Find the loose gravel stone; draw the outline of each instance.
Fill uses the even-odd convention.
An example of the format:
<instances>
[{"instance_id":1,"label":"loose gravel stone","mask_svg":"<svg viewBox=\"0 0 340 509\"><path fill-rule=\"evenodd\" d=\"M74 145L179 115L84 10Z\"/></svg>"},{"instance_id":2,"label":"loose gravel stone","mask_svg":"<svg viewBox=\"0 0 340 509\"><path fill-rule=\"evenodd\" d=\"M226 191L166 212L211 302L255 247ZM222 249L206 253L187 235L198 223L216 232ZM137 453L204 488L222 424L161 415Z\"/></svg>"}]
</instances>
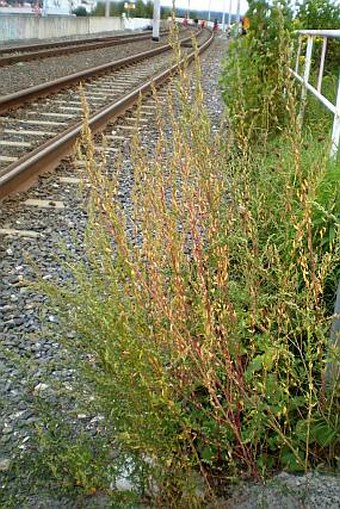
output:
<instances>
[{"instance_id":1,"label":"loose gravel stone","mask_svg":"<svg viewBox=\"0 0 340 509\"><path fill-rule=\"evenodd\" d=\"M5 472L9 470L10 466L10 459L2 457L0 457L0 472Z\"/></svg>"}]
</instances>

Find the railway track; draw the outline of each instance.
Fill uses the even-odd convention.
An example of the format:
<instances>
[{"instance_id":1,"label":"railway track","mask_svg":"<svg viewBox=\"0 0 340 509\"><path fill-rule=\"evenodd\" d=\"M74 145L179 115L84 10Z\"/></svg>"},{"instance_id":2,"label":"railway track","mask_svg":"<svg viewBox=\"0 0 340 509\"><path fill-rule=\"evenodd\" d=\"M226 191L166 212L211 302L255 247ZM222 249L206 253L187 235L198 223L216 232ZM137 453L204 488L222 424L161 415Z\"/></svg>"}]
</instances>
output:
<instances>
[{"instance_id":1,"label":"railway track","mask_svg":"<svg viewBox=\"0 0 340 509\"><path fill-rule=\"evenodd\" d=\"M0 51L0 66L10 65L15 63L50 57L60 55L86 51L103 48L111 46L120 45L150 39L150 33L144 33L142 34L113 36L107 37L66 41L58 41L53 43L49 43L29 45L10 46ZM166 35L169 31L163 31L161 35Z\"/></svg>"},{"instance_id":2,"label":"railway track","mask_svg":"<svg viewBox=\"0 0 340 509\"><path fill-rule=\"evenodd\" d=\"M76 74L53 83L46 84L0 99L0 110L3 114L0 118L1 133L0 146L0 198L10 193L28 186L41 172L55 168L63 157L71 152L81 130L82 103L79 94L79 83L82 82L84 96L89 106L91 116L90 123L92 130L96 132L104 128L107 122L122 115L137 100L140 95L149 93L153 85L158 86L177 70L177 65L171 65L172 54L168 44L114 63ZM207 30L198 35L201 52L211 43L213 36ZM54 96L35 102L31 100L52 93ZM193 58L192 48L186 47L183 51L188 54L189 59ZM21 106L29 101L28 105L11 113L11 108ZM71 84L76 85L75 89L58 91ZM187 46L190 38L184 38L181 42Z\"/></svg>"}]
</instances>

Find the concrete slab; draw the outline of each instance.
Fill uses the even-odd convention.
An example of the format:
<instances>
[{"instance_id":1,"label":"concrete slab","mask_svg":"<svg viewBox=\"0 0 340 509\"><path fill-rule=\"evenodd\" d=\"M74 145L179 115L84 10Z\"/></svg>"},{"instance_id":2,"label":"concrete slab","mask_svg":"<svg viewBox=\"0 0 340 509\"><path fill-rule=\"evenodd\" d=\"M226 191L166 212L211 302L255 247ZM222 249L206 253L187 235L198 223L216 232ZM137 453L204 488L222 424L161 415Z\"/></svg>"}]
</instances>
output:
<instances>
[{"instance_id":1,"label":"concrete slab","mask_svg":"<svg viewBox=\"0 0 340 509\"><path fill-rule=\"evenodd\" d=\"M28 199L23 202L23 204L28 206L32 206L40 208L44 208L61 209L65 208L64 203L60 201L51 200L33 199Z\"/></svg>"},{"instance_id":2,"label":"concrete slab","mask_svg":"<svg viewBox=\"0 0 340 509\"><path fill-rule=\"evenodd\" d=\"M150 122L148 121L151 119L141 117L138 121L138 123L142 124L146 124ZM124 120L125 121L133 123L135 123L137 122L137 118L127 117L125 117Z\"/></svg>"},{"instance_id":3,"label":"concrete slab","mask_svg":"<svg viewBox=\"0 0 340 509\"><path fill-rule=\"evenodd\" d=\"M29 230L19 230L15 229L3 228L4 229L0 229L0 235L4 235L18 237L23 237L35 239L42 236L42 234L41 233Z\"/></svg>"},{"instance_id":4,"label":"concrete slab","mask_svg":"<svg viewBox=\"0 0 340 509\"><path fill-rule=\"evenodd\" d=\"M0 145L4 146L21 147L30 147L31 145L32 144L28 142L16 141L4 140L0 140Z\"/></svg>"},{"instance_id":5,"label":"concrete slab","mask_svg":"<svg viewBox=\"0 0 340 509\"><path fill-rule=\"evenodd\" d=\"M18 157L10 156L6 156L0 155L0 162L14 162L18 160Z\"/></svg>"},{"instance_id":6,"label":"concrete slab","mask_svg":"<svg viewBox=\"0 0 340 509\"><path fill-rule=\"evenodd\" d=\"M50 131L42 131L28 130L18 129L20 130L10 129L4 129L3 131L4 133L13 134L19 134L36 136L40 136L49 135L53 136L57 134L57 133Z\"/></svg>"},{"instance_id":7,"label":"concrete slab","mask_svg":"<svg viewBox=\"0 0 340 509\"><path fill-rule=\"evenodd\" d=\"M125 130L130 131L137 130L137 129L136 125L115 125L115 129L118 130Z\"/></svg>"},{"instance_id":8,"label":"concrete slab","mask_svg":"<svg viewBox=\"0 0 340 509\"><path fill-rule=\"evenodd\" d=\"M110 94L103 93L99 92L90 92L89 96L90 100L93 96L96 97L100 97L105 98L109 96Z\"/></svg>"},{"instance_id":9,"label":"concrete slab","mask_svg":"<svg viewBox=\"0 0 340 509\"><path fill-rule=\"evenodd\" d=\"M116 91L116 87L114 86L107 87L101 86L99 87L97 87L94 89L104 93L109 92L109 93L112 92Z\"/></svg>"},{"instance_id":10,"label":"concrete slab","mask_svg":"<svg viewBox=\"0 0 340 509\"><path fill-rule=\"evenodd\" d=\"M70 114L66 114L54 112L39 112L39 115L41 115L47 117L53 117L51 118L57 117L70 119L73 116ZM30 112L29 110L28 114L37 114L38 112Z\"/></svg>"},{"instance_id":11,"label":"concrete slab","mask_svg":"<svg viewBox=\"0 0 340 509\"><path fill-rule=\"evenodd\" d=\"M75 101L59 100L55 100L52 102L60 104L72 104L77 106L81 106L81 104L82 104L80 100Z\"/></svg>"},{"instance_id":12,"label":"concrete slab","mask_svg":"<svg viewBox=\"0 0 340 509\"><path fill-rule=\"evenodd\" d=\"M105 138L109 140L118 140L122 141L126 140L126 137L121 135L116 135L110 134L112 135L105 135Z\"/></svg>"},{"instance_id":13,"label":"concrete slab","mask_svg":"<svg viewBox=\"0 0 340 509\"><path fill-rule=\"evenodd\" d=\"M50 121L40 120L35 120L19 119L7 117L0 117L0 120L4 120L13 123L20 123L32 125L47 125L62 126L66 124L65 122Z\"/></svg>"},{"instance_id":14,"label":"concrete slab","mask_svg":"<svg viewBox=\"0 0 340 509\"><path fill-rule=\"evenodd\" d=\"M61 105L60 108L61 109L63 110L72 112L73 111L75 112L82 111L83 108L80 106L65 106Z\"/></svg>"},{"instance_id":15,"label":"concrete slab","mask_svg":"<svg viewBox=\"0 0 340 509\"><path fill-rule=\"evenodd\" d=\"M75 184L79 184L83 180L77 177L59 177L59 181L62 183Z\"/></svg>"},{"instance_id":16,"label":"concrete slab","mask_svg":"<svg viewBox=\"0 0 340 509\"><path fill-rule=\"evenodd\" d=\"M104 147L100 145L96 145L95 148L96 151L103 152L101 151L115 153L119 152L119 149L114 147Z\"/></svg>"},{"instance_id":17,"label":"concrete slab","mask_svg":"<svg viewBox=\"0 0 340 509\"><path fill-rule=\"evenodd\" d=\"M86 99L88 102L90 101L95 102L100 102L103 100L99 97L93 97L89 95L88 96L87 94Z\"/></svg>"}]
</instances>

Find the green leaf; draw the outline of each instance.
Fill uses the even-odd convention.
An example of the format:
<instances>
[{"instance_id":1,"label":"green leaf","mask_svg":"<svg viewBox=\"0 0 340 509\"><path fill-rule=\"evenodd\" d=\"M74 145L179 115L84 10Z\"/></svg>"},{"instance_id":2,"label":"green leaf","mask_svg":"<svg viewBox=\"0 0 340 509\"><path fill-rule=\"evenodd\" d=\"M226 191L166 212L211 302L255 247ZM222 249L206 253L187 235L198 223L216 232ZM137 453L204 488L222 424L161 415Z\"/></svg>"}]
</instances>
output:
<instances>
[{"instance_id":1,"label":"green leaf","mask_svg":"<svg viewBox=\"0 0 340 509\"><path fill-rule=\"evenodd\" d=\"M263 355L259 355L252 360L247 368L246 373L246 375L252 375L253 373L261 370L263 366Z\"/></svg>"},{"instance_id":2,"label":"green leaf","mask_svg":"<svg viewBox=\"0 0 340 509\"><path fill-rule=\"evenodd\" d=\"M325 447L329 446L333 442L339 441L340 431L336 426L332 426L332 424L327 422L328 421L323 420L312 427L311 432L312 436L315 440L321 447Z\"/></svg>"},{"instance_id":3,"label":"green leaf","mask_svg":"<svg viewBox=\"0 0 340 509\"><path fill-rule=\"evenodd\" d=\"M215 452L212 447L206 446L205 446L202 451L201 454L202 460L203 460L207 463L211 463L215 456Z\"/></svg>"},{"instance_id":4,"label":"green leaf","mask_svg":"<svg viewBox=\"0 0 340 509\"><path fill-rule=\"evenodd\" d=\"M294 453L289 449L285 447L282 451L281 456L281 463L283 467L293 472L297 472L303 470L303 460L300 456L300 462Z\"/></svg>"}]
</instances>

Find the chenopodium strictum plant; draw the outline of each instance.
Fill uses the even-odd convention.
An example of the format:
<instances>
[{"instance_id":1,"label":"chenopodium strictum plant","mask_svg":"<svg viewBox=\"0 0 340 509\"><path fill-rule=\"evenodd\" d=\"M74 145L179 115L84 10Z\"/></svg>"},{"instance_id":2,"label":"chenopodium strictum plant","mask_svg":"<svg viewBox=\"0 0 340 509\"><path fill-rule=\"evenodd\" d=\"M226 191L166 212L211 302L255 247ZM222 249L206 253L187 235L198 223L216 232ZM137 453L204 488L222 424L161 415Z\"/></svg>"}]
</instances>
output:
<instances>
[{"instance_id":1,"label":"chenopodium strictum plant","mask_svg":"<svg viewBox=\"0 0 340 509\"><path fill-rule=\"evenodd\" d=\"M322 388L319 382L323 366L327 325L321 302L322 282L332 258L318 259L310 242L310 203L314 190L300 174L300 158L296 157L277 177L266 178L257 158L233 154L220 132L214 134L206 111L197 66L196 79L191 83L185 69L181 71L177 91L169 91L166 106L154 95L157 111L154 147L145 146L138 130L131 144L132 168L127 178L125 166L105 169L105 159L96 161L91 134L85 118L82 147L91 186L88 198L89 221L85 239L87 261L73 270L79 287L72 296L74 313L73 322L80 339L76 346L91 354L88 373L95 384L98 403L116 431L121 450L135 455L161 487L153 495L175 507L201 504L194 472L200 471L207 493L213 494L216 477L229 477L237 473L258 478L264 469L284 465L305 470L310 463L313 423L329 422L330 405L321 398ZM270 207L269 192L275 192L276 209ZM296 155L301 148L294 146L291 152ZM292 190L292 174L297 188ZM312 458L318 453L315 446Z\"/></svg>"}]
</instances>

